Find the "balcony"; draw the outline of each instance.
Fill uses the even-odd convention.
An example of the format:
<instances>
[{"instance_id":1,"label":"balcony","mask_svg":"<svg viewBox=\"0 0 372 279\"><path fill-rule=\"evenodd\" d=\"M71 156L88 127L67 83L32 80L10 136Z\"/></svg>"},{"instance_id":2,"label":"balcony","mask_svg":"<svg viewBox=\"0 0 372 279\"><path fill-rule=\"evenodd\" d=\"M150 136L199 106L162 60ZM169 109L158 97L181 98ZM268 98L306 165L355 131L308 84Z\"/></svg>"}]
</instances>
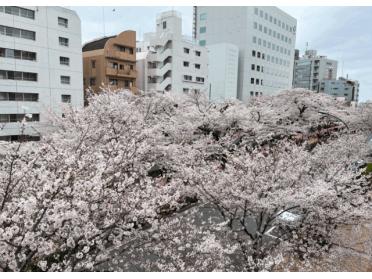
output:
<instances>
[{"instance_id":1,"label":"balcony","mask_svg":"<svg viewBox=\"0 0 372 279\"><path fill-rule=\"evenodd\" d=\"M121 60L134 62L136 61L135 54L136 53L131 54L127 52L123 52L115 50L106 50L105 52L105 56L108 58Z\"/></svg>"},{"instance_id":2,"label":"balcony","mask_svg":"<svg viewBox=\"0 0 372 279\"><path fill-rule=\"evenodd\" d=\"M113 76L121 77L132 78L136 78L137 74L136 70L128 69L120 69L108 67L106 69L106 75Z\"/></svg>"}]
</instances>

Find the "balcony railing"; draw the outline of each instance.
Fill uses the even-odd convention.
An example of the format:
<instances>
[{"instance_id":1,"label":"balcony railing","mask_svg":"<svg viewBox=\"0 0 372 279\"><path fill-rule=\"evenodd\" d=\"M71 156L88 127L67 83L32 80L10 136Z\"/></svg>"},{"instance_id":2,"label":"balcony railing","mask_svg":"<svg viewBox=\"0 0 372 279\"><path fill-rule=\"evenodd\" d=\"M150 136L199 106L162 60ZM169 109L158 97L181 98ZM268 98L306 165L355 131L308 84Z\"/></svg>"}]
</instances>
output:
<instances>
[{"instance_id":1,"label":"balcony railing","mask_svg":"<svg viewBox=\"0 0 372 279\"><path fill-rule=\"evenodd\" d=\"M136 78L137 74L137 71L133 69L120 69L108 67L106 69L106 75L108 75L122 77Z\"/></svg>"},{"instance_id":2,"label":"balcony railing","mask_svg":"<svg viewBox=\"0 0 372 279\"><path fill-rule=\"evenodd\" d=\"M106 50L105 56L110 58L129 61L136 62L135 53L131 54L127 52L123 52L115 50Z\"/></svg>"}]
</instances>

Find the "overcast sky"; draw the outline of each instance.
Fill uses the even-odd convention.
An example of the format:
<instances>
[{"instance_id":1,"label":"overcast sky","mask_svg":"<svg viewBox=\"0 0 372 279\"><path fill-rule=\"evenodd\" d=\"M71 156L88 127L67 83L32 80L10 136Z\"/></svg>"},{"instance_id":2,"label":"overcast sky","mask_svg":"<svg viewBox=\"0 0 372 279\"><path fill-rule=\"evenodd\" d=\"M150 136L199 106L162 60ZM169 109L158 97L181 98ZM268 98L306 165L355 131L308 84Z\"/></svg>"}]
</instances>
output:
<instances>
[{"instance_id":1,"label":"overcast sky","mask_svg":"<svg viewBox=\"0 0 372 279\"><path fill-rule=\"evenodd\" d=\"M372 7L279 7L297 19L297 32L296 47L303 53L308 41L310 49L316 49L320 55L325 55L332 59L339 60L338 76L349 74L349 78L360 80L360 101L372 100ZM154 31L156 15L160 12L173 9L182 13L183 19L183 31L185 35L191 35L192 29L192 7L108 7L104 8L106 35L112 35L128 29L137 31L137 38L141 38L143 33ZM78 12L81 19L83 43L104 35L103 12L103 7L69 7Z\"/></svg>"}]
</instances>

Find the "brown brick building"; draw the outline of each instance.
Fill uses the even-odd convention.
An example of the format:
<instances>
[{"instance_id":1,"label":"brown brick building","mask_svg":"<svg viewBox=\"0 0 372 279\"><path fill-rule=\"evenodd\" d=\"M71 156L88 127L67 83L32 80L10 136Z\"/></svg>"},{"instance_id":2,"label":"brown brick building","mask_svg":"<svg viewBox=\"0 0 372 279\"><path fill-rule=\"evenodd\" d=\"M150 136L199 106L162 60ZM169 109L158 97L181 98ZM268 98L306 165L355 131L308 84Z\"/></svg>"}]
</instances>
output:
<instances>
[{"instance_id":1,"label":"brown brick building","mask_svg":"<svg viewBox=\"0 0 372 279\"><path fill-rule=\"evenodd\" d=\"M83 53L83 66L84 90L90 87L94 92L98 92L102 84L114 89L123 88L135 90L136 76L136 31L125 31L116 36L105 37L85 44L82 49Z\"/></svg>"}]
</instances>

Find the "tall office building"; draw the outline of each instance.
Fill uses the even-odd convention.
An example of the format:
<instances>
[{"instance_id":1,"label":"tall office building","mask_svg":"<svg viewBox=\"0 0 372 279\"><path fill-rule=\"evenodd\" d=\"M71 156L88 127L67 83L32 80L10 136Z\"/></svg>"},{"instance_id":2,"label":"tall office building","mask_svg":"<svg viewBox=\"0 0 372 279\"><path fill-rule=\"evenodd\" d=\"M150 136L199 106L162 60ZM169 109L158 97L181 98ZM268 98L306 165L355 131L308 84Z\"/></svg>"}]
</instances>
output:
<instances>
[{"instance_id":1,"label":"tall office building","mask_svg":"<svg viewBox=\"0 0 372 279\"><path fill-rule=\"evenodd\" d=\"M146 33L144 36L144 42L137 42L138 59L137 64L138 77L137 84L138 88L144 91L155 91L159 92L170 91L176 93L186 93L192 91L198 91L207 93L208 88L207 77L207 62L208 56L206 48L198 45L197 41L191 38L182 35L182 19L180 14L175 11L168 11L160 14L156 20L156 32L152 33Z\"/></svg>"},{"instance_id":2,"label":"tall office building","mask_svg":"<svg viewBox=\"0 0 372 279\"><path fill-rule=\"evenodd\" d=\"M320 82L324 80L335 80L337 76L337 61L335 60L329 59L325 56L318 56L316 50L307 50L304 55L296 60L294 64L293 85L294 88L303 88L315 91L319 91Z\"/></svg>"},{"instance_id":3,"label":"tall office building","mask_svg":"<svg viewBox=\"0 0 372 279\"><path fill-rule=\"evenodd\" d=\"M0 6L0 140L17 140L21 134L26 135L31 139L37 139L52 128L49 120L50 113L62 115L62 104L67 103L75 107L83 107L83 86L81 40L81 25L79 17L74 11L60 7L30 7ZM21 131L20 121L25 118L29 122L25 131Z\"/></svg>"},{"instance_id":4,"label":"tall office building","mask_svg":"<svg viewBox=\"0 0 372 279\"><path fill-rule=\"evenodd\" d=\"M199 7L194 7L193 20L193 34L201 46L207 46L219 43L230 43L238 46L239 50L238 85L237 95L240 100L247 101L250 97L258 95L270 95L275 94L282 89L292 88L294 49L296 37L296 19L276 7L254 7L250 6L240 7ZM210 59L219 59L217 57Z\"/></svg>"}]
</instances>

